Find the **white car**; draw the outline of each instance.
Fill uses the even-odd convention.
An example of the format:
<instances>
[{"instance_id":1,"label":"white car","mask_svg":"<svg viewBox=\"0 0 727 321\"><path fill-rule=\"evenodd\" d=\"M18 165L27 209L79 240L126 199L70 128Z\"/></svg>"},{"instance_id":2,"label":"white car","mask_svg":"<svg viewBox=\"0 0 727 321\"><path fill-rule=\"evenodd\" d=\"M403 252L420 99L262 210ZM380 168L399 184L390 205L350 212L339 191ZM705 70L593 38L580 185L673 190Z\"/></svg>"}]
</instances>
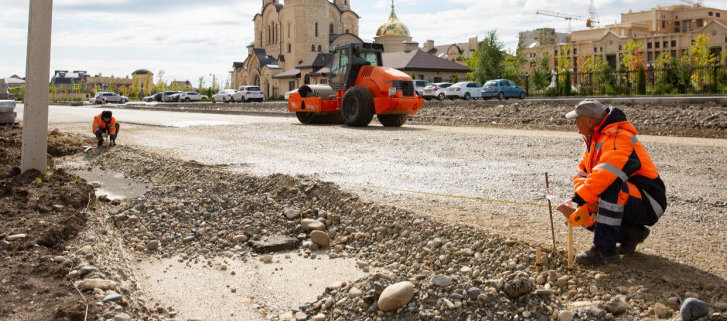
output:
<instances>
[{"instance_id":1,"label":"white car","mask_svg":"<svg viewBox=\"0 0 727 321\"><path fill-rule=\"evenodd\" d=\"M419 96L423 96L423 90L430 84L429 81L423 80L413 80L414 89Z\"/></svg>"},{"instance_id":2,"label":"white car","mask_svg":"<svg viewBox=\"0 0 727 321\"><path fill-rule=\"evenodd\" d=\"M483 85L475 82L459 82L447 88L446 89L446 97L452 100L459 98L464 100L475 99L481 98L482 93L481 93Z\"/></svg>"},{"instance_id":3,"label":"white car","mask_svg":"<svg viewBox=\"0 0 727 321\"><path fill-rule=\"evenodd\" d=\"M237 92L233 94L231 98L231 102L246 102L253 101L264 102L265 100L264 93L259 86L240 86L237 91Z\"/></svg>"},{"instance_id":4,"label":"white car","mask_svg":"<svg viewBox=\"0 0 727 321\"><path fill-rule=\"evenodd\" d=\"M187 91L179 94L179 101L181 102L200 101L203 99L209 98L205 95L202 95L194 91Z\"/></svg>"},{"instance_id":5,"label":"white car","mask_svg":"<svg viewBox=\"0 0 727 321\"><path fill-rule=\"evenodd\" d=\"M227 103L231 101L232 101L232 95L237 91L233 89L222 89L216 94L211 97L212 104L213 103L220 102Z\"/></svg>"},{"instance_id":6,"label":"white car","mask_svg":"<svg viewBox=\"0 0 727 321\"><path fill-rule=\"evenodd\" d=\"M453 85L452 83L445 82L441 83L437 83L431 84L424 88L423 92L422 97L427 100L435 99L442 101L446 96L445 92L447 88Z\"/></svg>"}]
</instances>

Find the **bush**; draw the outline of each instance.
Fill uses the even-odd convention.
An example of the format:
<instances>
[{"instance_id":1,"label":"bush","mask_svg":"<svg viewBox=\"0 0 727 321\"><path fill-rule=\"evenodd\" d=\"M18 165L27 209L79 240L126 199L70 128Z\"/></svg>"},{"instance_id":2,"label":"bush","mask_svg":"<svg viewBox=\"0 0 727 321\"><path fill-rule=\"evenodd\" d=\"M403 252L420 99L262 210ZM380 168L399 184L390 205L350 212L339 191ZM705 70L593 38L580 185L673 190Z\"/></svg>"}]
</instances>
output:
<instances>
[{"instance_id":1,"label":"bush","mask_svg":"<svg viewBox=\"0 0 727 321\"><path fill-rule=\"evenodd\" d=\"M594 92L593 89L593 87L585 85L583 86L581 86L578 92L579 95L582 96L592 96Z\"/></svg>"},{"instance_id":2,"label":"bush","mask_svg":"<svg viewBox=\"0 0 727 321\"><path fill-rule=\"evenodd\" d=\"M645 72L643 66L639 66L638 70L637 81L637 94L640 95L645 95L646 93L646 79Z\"/></svg>"},{"instance_id":3,"label":"bush","mask_svg":"<svg viewBox=\"0 0 727 321\"><path fill-rule=\"evenodd\" d=\"M564 96L570 96L571 94L572 88L571 76L570 71L566 69L564 74L564 78L561 90L561 95Z\"/></svg>"},{"instance_id":4,"label":"bush","mask_svg":"<svg viewBox=\"0 0 727 321\"><path fill-rule=\"evenodd\" d=\"M545 96L550 97L555 97L560 95L560 91L558 87L551 87L553 88L548 88L545 92Z\"/></svg>"}]
</instances>

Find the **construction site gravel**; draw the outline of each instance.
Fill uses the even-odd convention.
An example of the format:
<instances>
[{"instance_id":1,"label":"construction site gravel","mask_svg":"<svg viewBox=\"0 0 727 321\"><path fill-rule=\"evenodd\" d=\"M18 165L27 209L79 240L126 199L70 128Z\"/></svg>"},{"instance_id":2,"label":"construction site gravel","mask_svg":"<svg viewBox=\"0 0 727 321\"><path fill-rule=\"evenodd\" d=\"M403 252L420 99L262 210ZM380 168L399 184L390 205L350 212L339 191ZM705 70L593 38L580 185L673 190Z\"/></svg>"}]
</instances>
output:
<instances>
[{"instance_id":1,"label":"construction site gravel","mask_svg":"<svg viewBox=\"0 0 727 321\"><path fill-rule=\"evenodd\" d=\"M574 130L557 119L568 107L547 111L556 127L518 117L497 118L488 112L477 121L445 122L465 127L417 126L417 118L439 124L447 110L424 111L401 129L285 125L280 136L280 122L253 121L235 128L236 137L245 137L231 155L212 154L216 150L226 150L225 126L174 129L175 135L205 142L190 146L152 134L163 129L137 125L125 125L121 145L110 150L100 148L55 160L61 170L80 174L95 172L101 181L93 183L98 190L121 180L128 186L136 186L140 196L123 199L104 197L89 203L85 228L49 258L20 252L8 236L34 231L2 226L0 238L9 245L0 249L4 261L0 293L15 294L6 283L6 275L22 272L25 264L60 264L69 272L57 282L76 285L79 291L76 310L58 314L58 306L38 310L36 319L81 320L85 305L91 306L88 319L115 320L630 320L678 319L683 301L696 297L709 305L705 320L727 319L727 201L726 140L640 135L668 187L669 209L636 254L623 257L620 264L566 270L563 218L556 213L557 251L552 252L548 211L544 196L544 171L550 171L553 190L566 197L580 144L573 133L508 129L526 123L528 128ZM698 129L657 124L650 130L695 137L724 137L725 106L707 105L688 110L671 109L673 124L698 120ZM48 293L5 296L14 308L0 310L1 319L24 320L22 306ZM576 251L588 249L592 233L576 230ZM85 126L67 125L61 130L90 138ZM535 265L536 249L543 249L544 263L540 272ZM3 195L2 220L8 219L9 205ZM523 104L491 107L513 112ZM15 278L16 287L31 291ZM51 209L47 215L62 215ZM317 168L306 166L315 160Z\"/></svg>"}]
</instances>

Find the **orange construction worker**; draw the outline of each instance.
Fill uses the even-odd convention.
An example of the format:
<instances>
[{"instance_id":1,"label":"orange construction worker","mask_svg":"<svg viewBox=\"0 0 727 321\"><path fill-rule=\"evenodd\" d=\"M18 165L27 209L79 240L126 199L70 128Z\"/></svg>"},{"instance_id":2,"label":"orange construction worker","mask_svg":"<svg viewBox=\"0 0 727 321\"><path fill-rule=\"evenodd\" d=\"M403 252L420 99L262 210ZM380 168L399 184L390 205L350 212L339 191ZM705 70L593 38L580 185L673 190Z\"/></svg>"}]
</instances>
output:
<instances>
[{"instance_id":1,"label":"orange construction worker","mask_svg":"<svg viewBox=\"0 0 727 321\"><path fill-rule=\"evenodd\" d=\"M647 152L637 137L637 132L621 110L615 107L605 108L598 100L586 99L578 104L574 110L566 114L566 119L572 119L578 130L585 138L585 149L578 167L578 172L574 179L575 193L571 200L580 207L579 215L584 216L585 210L592 212L593 223L586 214L584 221L592 225L587 228L594 232L593 248L576 255L576 262L586 265L620 262L620 254L630 254L635 252L636 246L647 238L650 232L646 225L651 226L657 222L664 212L667 206L665 186ZM562 205L557 209L567 216L573 214L574 210Z\"/></svg>"},{"instance_id":2,"label":"orange construction worker","mask_svg":"<svg viewBox=\"0 0 727 321\"><path fill-rule=\"evenodd\" d=\"M94 117L92 130L96 137L98 141L97 146L101 146L104 142L103 133L108 133L110 140L110 146L114 146L116 145L115 141L117 137L120 127L119 123L117 123L115 117L112 116L112 112L109 110L104 110L101 114Z\"/></svg>"}]
</instances>

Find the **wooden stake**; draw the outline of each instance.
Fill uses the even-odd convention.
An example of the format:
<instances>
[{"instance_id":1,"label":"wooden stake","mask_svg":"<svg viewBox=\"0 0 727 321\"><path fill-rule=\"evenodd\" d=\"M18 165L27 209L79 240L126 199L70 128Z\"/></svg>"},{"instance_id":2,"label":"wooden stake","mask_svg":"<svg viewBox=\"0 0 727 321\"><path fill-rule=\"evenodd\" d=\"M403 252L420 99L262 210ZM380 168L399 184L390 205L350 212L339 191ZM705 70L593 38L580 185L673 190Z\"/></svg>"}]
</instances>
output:
<instances>
[{"instance_id":1,"label":"wooden stake","mask_svg":"<svg viewBox=\"0 0 727 321\"><path fill-rule=\"evenodd\" d=\"M573 226L571 222L568 222L568 245L567 249L568 253L567 252L568 258L568 269L573 269L574 267L574 259L573 238Z\"/></svg>"},{"instance_id":2,"label":"wooden stake","mask_svg":"<svg viewBox=\"0 0 727 321\"><path fill-rule=\"evenodd\" d=\"M548 199L549 214L550 216L551 233L553 245L552 253L555 255L555 253L557 253L556 249L556 245L554 231L553 214L552 209L552 205L550 199ZM548 172L545 173L546 184L546 188L549 193L549 181Z\"/></svg>"}]
</instances>

